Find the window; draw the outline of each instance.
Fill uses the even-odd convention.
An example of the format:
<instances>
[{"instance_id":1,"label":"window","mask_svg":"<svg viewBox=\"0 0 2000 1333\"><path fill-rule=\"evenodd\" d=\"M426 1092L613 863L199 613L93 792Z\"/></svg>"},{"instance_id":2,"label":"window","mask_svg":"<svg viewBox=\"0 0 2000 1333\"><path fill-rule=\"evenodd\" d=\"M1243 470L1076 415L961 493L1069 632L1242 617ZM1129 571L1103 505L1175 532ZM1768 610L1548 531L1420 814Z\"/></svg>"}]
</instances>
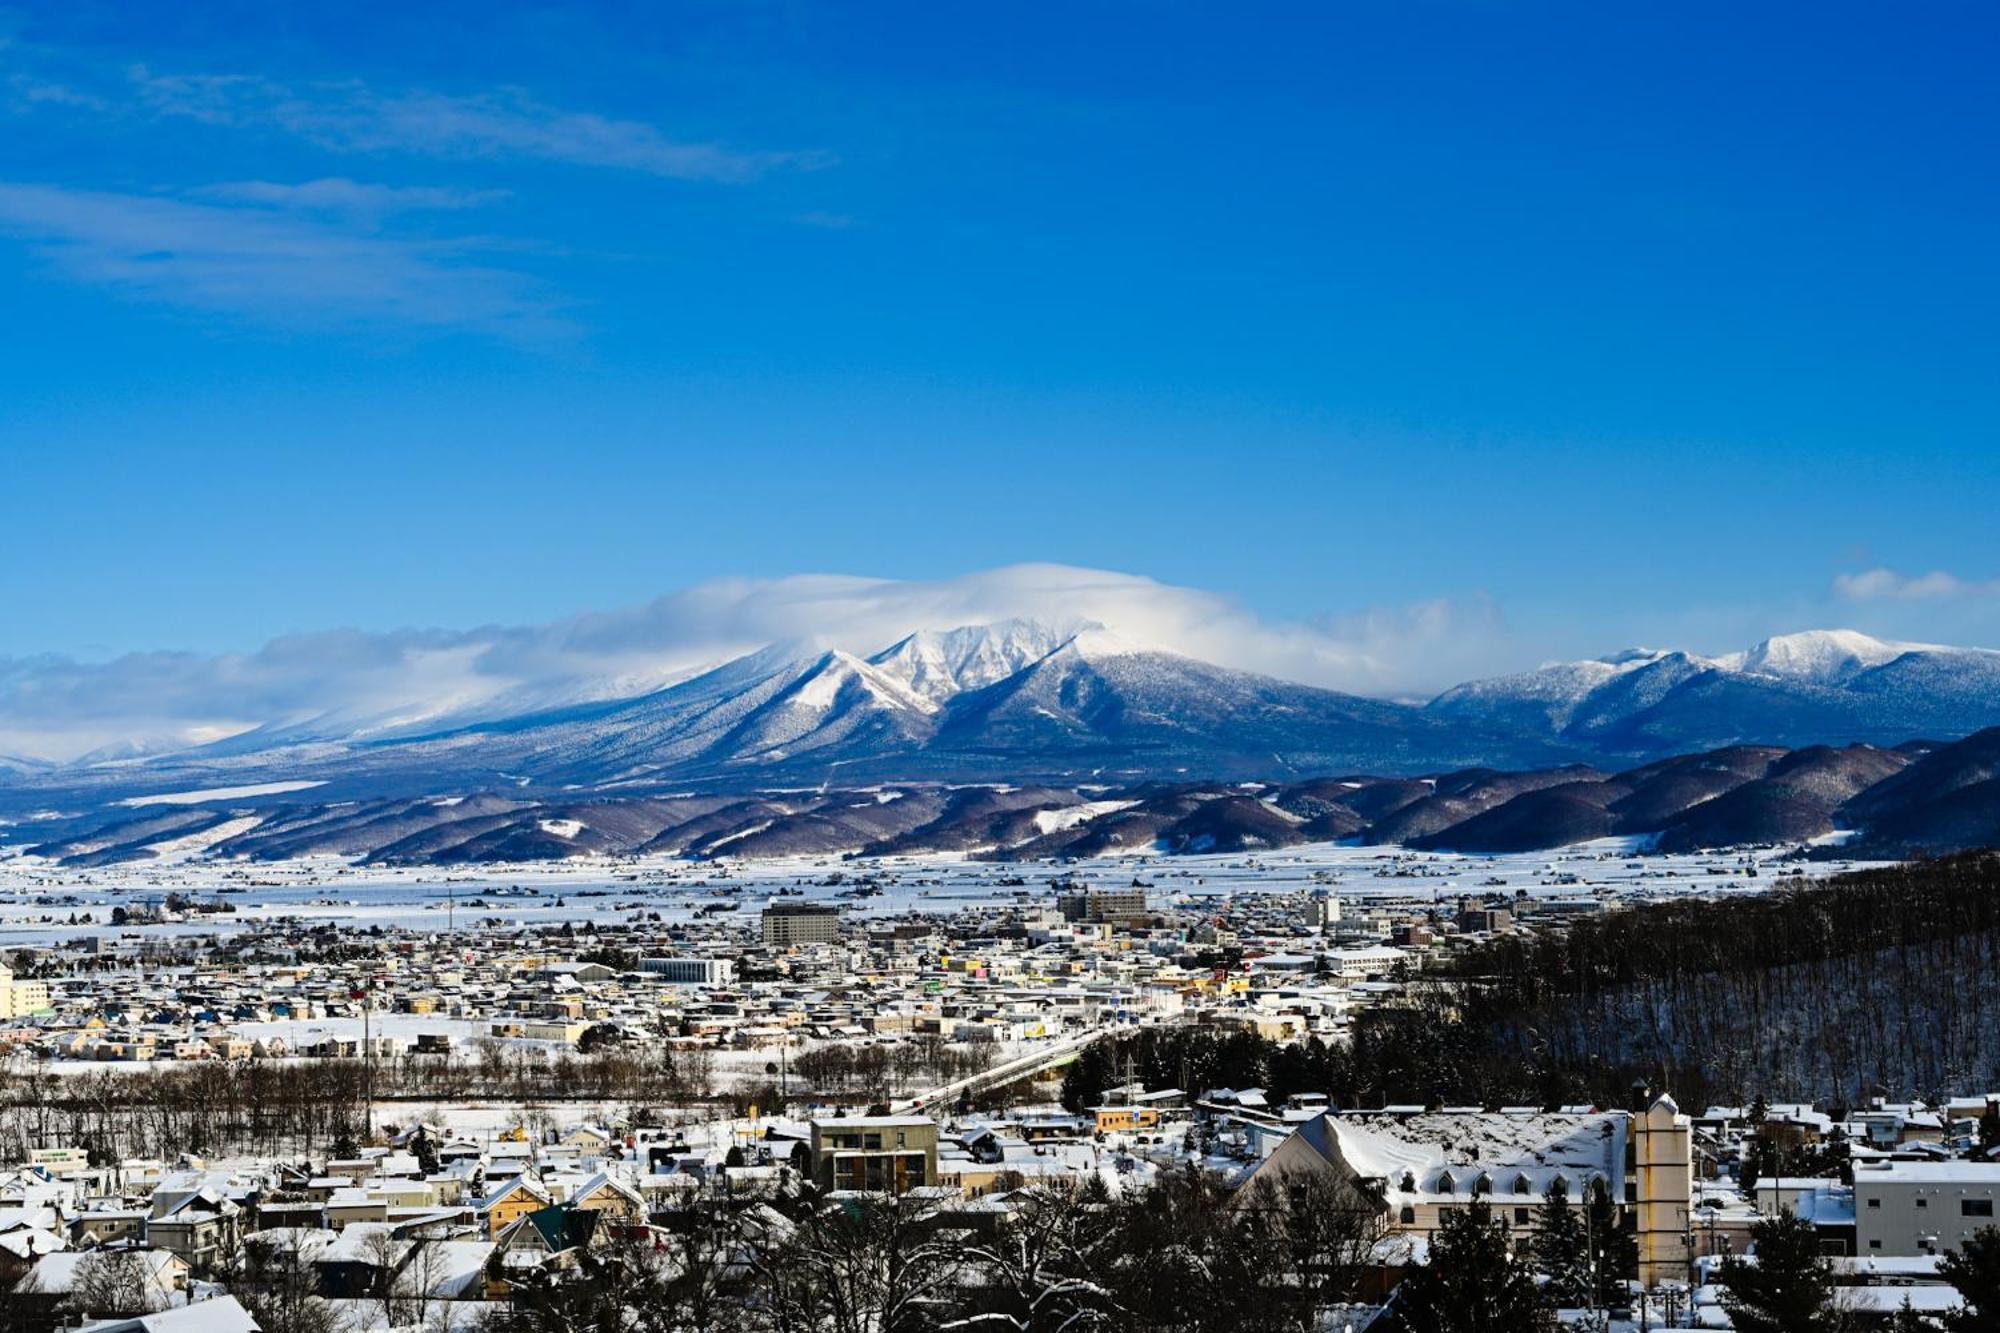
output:
<instances>
[{"instance_id":1,"label":"window","mask_svg":"<svg viewBox=\"0 0 2000 1333\"><path fill-rule=\"evenodd\" d=\"M1416 1220L1415 1208L1408 1206L1404 1206L1400 1212L1400 1223L1404 1225L1413 1225Z\"/></svg>"},{"instance_id":2,"label":"window","mask_svg":"<svg viewBox=\"0 0 2000 1333\"><path fill-rule=\"evenodd\" d=\"M1881 1240L1877 1239L1871 1239L1868 1243L1870 1249L1879 1250L1882 1246Z\"/></svg>"},{"instance_id":3,"label":"window","mask_svg":"<svg viewBox=\"0 0 2000 1333\"><path fill-rule=\"evenodd\" d=\"M1994 1217L1994 1204L1992 1199L1966 1199L1961 1201L1961 1215L1968 1217Z\"/></svg>"},{"instance_id":4,"label":"window","mask_svg":"<svg viewBox=\"0 0 2000 1333\"><path fill-rule=\"evenodd\" d=\"M1928 1199L1921 1197L1915 1198L1915 1207L1922 1209L1928 1207Z\"/></svg>"},{"instance_id":5,"label":"window","mask_svg":"<svg viewBox=\"0 0 2000 1333\"><path fill-rule=\"evenodd\" d=\"M1881 1205L1881 1199L1872 1197L1867 1200L1867 1206L1870 1208L1879 1208Z\"/></svg>"},{"instance_id":6,"label":"window","mask_svg":"<svg viewBox=\"0 0 2000 1333\"><path fill-rule=\"evenodd\" d=\"M1444 1172L1437 1178L1436 1191L1442 1194L1450 1194L1455 1192L1455 1181L1449 1172Z\"/></svg>"},{"instance_id":7,"label":"window","mask_svg":"<svg viewBox=\"0 0 2000 1333\"><path fill-rule=\"evenodd\" d=\"M1518 1195L1527 1195L1531 1193L1531 1185L1524 1173L1516 1176L1513 1185L1513 1194Z\"/></svg>"},{"instance_id":8,"label":"window","mask_svg":"<svg viewBox=\"0 0 2000 1333\"><path fill-rule=\"evenodd\" d=\"M1514 1212L1514 1220L1517 1225L1526 1225L1530 1223L1531 1217L1531 1209L1524 1207L1515 1207Z\"/></svg>"}]
</instances>

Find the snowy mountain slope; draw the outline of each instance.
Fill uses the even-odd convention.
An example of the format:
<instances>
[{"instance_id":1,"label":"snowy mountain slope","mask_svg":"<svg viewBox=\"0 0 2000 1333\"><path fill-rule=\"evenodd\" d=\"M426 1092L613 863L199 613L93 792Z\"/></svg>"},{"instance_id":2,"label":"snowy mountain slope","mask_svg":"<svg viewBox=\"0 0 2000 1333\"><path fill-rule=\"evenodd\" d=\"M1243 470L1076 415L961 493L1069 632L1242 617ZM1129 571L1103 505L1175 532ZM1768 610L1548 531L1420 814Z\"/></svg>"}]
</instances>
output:
<instances>
[{"instance_id":1,"label":"snowy mountain slope","mask_svg":"<svg viewBox=\"0 0 2000 1333\"><path fill-rule=\"evenodd\" d=\"M1011 620L989 625L967 626L945 631L918 631L869 659L869 663L919 696L939 704L959 693L984 687L1011 676L1061 647L1071 635L1035 621Z\"/></svg>"},{"instance_id":2,"label":"snowy mountain slope","mask_svg":"<svg viewBox=\"0 0 2000 1333\"><path fill-rule=\"evenodd\" d=\"M1426 710L1443 718L1494 725L1619 756L1641 756L1746 743L1785 745L1834 744L1857 740L1889 745L1920 736L1959 736L2000 721L2000 652L1881 641L1851 630L1824 630L1773 637L1745 651L1715 658L1641 650L1589 662L1554 664L1535 671L1455 687L1434 699Z\"/></svg>"},{"instance_id":3,"label":"snowy mountain slope","mask_svg":"<svg viewBox=\"0 0 2000 1333\"><path fill-rule=\"evenodd\" d=\"M711 749L735 762L768 763L824 750L863 747L894 750L922 741L930 733L932 716L939 704L886 672L848 654L831 651L723 735Z\"/></svg>"},{"instance_id":4,"label":"snowy mountain slope","mask_svg":"<svg viewBox=\"0 0 2000 1333\"><path fill-rule=\"evenodd\" d=\"M1823 630L1802 632L1768 638L1749 650L1717 659L1716 664L1721 669L1833 686L1868 668L1884 664L1909 651L1924 651L1927 646L1890 643L1850 630Z\"/></svg>"},{"instance_id":5,"label":"snowy mountain slope","mask_svg":"<svg viewBox=\"0 0 2000 1333\"><path fill-rule=\"evenodd\" d=\"M1032 755L1123 772L1196 772L1221 776L1374 767L1395 770L1451 764L1487 745L1519 754L1519 748L1494 735L1473 736L1436 723L1407 706L1305 687L1127 643L1097 631L1086 631L1026 669L979 691L958 697L941 718L931 749L958 755Z\"/></svg>"},{"instance_id":6,"label":"snowy mountain slope","mask_svg":"<svg viewBox=\"0 0 2000 1333\"><path fill-rule=\"evenodd\" d=\"M1538 737L1520 742L1501 728L1437 717L1408 704L1367 699L1232 670L1123 640L1093 626L1068 634L1027 621L912 635L869 657L802 644L777 645L635 697L592 701L407 735L326 735L321 727L272 729L262 750L250 735L113 771L100 768L51 775L45 786L0 785L0 806L68 789L81 799L113 799L138 784L155 791L306 778L327 784L320 797L363 799L490 791L519 795L577 792L638 794L670 785L715 790L873 781L1068 781L1091 777L1263 777L1337 771L1419 772L1488 762L1531 766L1572 756Z\"/></svg>"},{"instance_id":7,"label":"snowy mountain slope","mask_svg":"<svg viewBox=\"0 0 2000 1333\"><path fill-rule=\"evenodd\" d=\"M0 826L0 849L74 869L187 857L273 859L326 854L381 864L442 865L654 854L704 859L810 855L959 853L994 860L1271 849L1336 839L1470 853L1530 851L1611 836L1653 836L1661 850L1748 846L1814 854L1804 844L1839 829L1858 834L1842 853L1893 856L2000 844L2000 727L1940 747L1742 747L1685 755L1615 772L1572 766L1522 771L1478 769L1438 772L1420 782L1359 776L1271 782L1137 780L1032 785L915 783L869 786L763 787L740 792L582 795L566 792L328 801L317 788L139 810L111 807Z\"/></svg>"}]
</instances>

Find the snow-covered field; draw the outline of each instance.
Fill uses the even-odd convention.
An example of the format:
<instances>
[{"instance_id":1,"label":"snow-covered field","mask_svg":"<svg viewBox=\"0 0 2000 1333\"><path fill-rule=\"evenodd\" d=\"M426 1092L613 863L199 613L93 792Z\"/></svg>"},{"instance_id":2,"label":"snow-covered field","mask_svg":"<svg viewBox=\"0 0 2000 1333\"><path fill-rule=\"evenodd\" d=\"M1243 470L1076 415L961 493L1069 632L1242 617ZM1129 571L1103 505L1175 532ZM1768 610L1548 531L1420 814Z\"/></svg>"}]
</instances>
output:
<instances>
[{"instance_id":1,"label":"snow-covered field","mask_svg":"<svg viewBox=\"0 0 2000 1333\"><path fill-rule=\"evenodd\" d=\"M1550 852L1477 856L1346 845L1321 845L1260 854L1113 857L1067 865L986 863L939 855L844 861L835 857L693 863L667 858L574 860L447 870L355 867L334 856L266 863L177 860L73 871L21 855L0 860L0 946L53 943L77 936L106 934L112 909L161 903L167 895L228 904L234 911L168 924L118 928L152 936L225 932L275 920L431 930L522 927L565 921L618 922L656 913L663 920L748 925L770 896L782 890L841 904L856 918L955 911L1045 897L1054 878L1104 887L1146 886L1157 905L1194 904L1203 898L1322 889L1358 904L1371 899L1451 900L1462 894L1527 892L1539 897L1638 900L1696 894L1763 891L1786 873L1828 874L1860 865L1854 862L1764 863L1747 853L1641 854L1638 840L1608 839Z\"/></svg>"}]
</instances>

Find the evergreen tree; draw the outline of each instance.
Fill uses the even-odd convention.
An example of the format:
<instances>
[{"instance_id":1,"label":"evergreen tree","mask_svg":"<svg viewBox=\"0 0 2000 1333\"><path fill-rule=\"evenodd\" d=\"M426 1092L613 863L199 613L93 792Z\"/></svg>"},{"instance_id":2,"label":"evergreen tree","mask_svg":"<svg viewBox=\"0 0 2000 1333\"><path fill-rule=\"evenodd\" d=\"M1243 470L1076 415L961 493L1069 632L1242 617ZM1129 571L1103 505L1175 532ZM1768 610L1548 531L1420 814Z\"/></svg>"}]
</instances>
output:
<instances>
[{"instance_id":1,"label":"evergreen tree","mask_svg":"<svg viewBox=\"0 0 2000 1333\"><path fill-rule=\"evenodd\" d=\"M1812 1224L1788 1210L1754 1224L1751 1231L1753 1263L1734 1256L1725 1259L1720 1273L1724 1305L1738 1333L1827 1333L1845 1326L1836 1298L1832 1264L1820 1251L1818 1231Z\"/></svg>"},{"instance_id":2,"label":"evergreen tree","mask_svg":"<svg viewBox=\"0 0 2000 1333\"><path fill-rule=\"evenodd\" d=\"M1429 1262L1406 1278L1393 1295L1387 1326L1394 1333L1532 1333L1552 1327L1553 1321L1536 1287L1532 1267L1513 1251L1508 1226L1494 1218L1489 1204L1477 1201L1465 1209L1451 1208L1442 1214L1438 1231L1431 1237Z\"/></svg>"},{"instance_id":3,"label":"evergreen tree","mask_svg":"<svg viewBox=\"0 0 2000 1333\"><path fill-rule=\"evenodd\" d=\"M1957 1290L1964 1304L1945 1316L1945 1327L1952 1333L1991 1333L2000 1327L2000 1228L1986 1227L1977 1231L1957 1249L1941 1257L1939 1264L1939 1274Z\"/></svg>"},{"instance_id":4,"label":"evergreen tree","mask_svg":"<svg viewBox=\"0 0 2000 1333\"><path fill-rule=\"evenodd\" d=\"M1590 1250L1595 1256L1596 1295L1599 1304L1609 1305L1617 1303L1624 1294L1624 1283L1638 1277L1638 1248L1636 1236L1623 1222L1608 1190L1600 1183L1592 1189L1586 1217Z\"/></svg>"},{"instance_id":5,"label":"evergreen tree","mask_svg":"<svg viewBox=\"0 0 2000 1333\"><path fill-rule=\"evenodd\" d=\"M1756 1126L1761 1126L1766 1123L1769 1115L1769 1105L1765 1097L1760 1093L1755 1096L1749 1109L1747 1119L1749 1124Z\"/></svg>"},{"instance_id":6,"label":"evergreen tree","mask_svg":"<svg viewBox=\"0 0 2000 1333\"><path fill-rule=\"evenodd\" d=\"M1535 1266L1548 1278L1547 1296L1557 1308L1579 1308L1589 1303L1592 1291L1590 1228L1580 1210L1570 1205L1565 1184L1559 1179L1552 1181L1534 1215L1532 1249Z\"/></svg>"},{"instance_id":7,"label":"evergreen tree","mask_svg":"<svg viewBox=\"0 0 2000 1333\"><path fill-rule=\"evenodd\" d=\"M1764 1153L1761 1141L1753 1138L1747 1141L1742 1148L1737 1174L1737 1183L1747 1202L1754 1202L1755 1189L1764 1169Z\"/></svg>"},{"instance_id":8,"label":"evergreen tree","mask_svg":"<svg viewBox=\"0 0 2000 1333\"><path fill-rule=\"evenodd\" d=\"M1989 1101L1978 1125L1978 1140L1980 1149L1984 1152L2000 1147L2000 1101Z\"/></svg>"},{"instance_id":9,"label":"evergreen tree","mask_svg":"<svg viewBox=\"0 0 2000 1333\"><path fill-rule=\"evenodd\" d=\"M1913 1307L1907 1296L1892 1317L1889 1327L1890 1333L1935 1333L1934 1326L1925 1320Z\"/></svg>"}]
</instances>

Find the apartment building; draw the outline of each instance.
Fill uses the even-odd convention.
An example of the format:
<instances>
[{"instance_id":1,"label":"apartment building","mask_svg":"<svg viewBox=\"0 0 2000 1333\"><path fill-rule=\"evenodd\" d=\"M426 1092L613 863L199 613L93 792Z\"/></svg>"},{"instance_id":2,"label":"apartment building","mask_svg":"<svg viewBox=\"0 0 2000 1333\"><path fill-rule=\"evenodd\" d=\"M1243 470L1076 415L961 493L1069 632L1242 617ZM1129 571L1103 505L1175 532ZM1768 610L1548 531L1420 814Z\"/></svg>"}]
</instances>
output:
<instances>
[{"instance_id":1,"label":"apartment building","mask_svg":"<svg viewBox=\"0 0 2000 1333\"><path fill-rule=\"evenodd\" d=\"M47 982L30 979L17 979L10 969L0 965L0 1020L26 1017L48 1008L50 1003L50 991Z\"/></svg>"},{"instance_id":2,"label":"apartment building","mask_svg":"<svg viewBox=\"0 0 2000 1333\"><path fill-rule=\"evenodd\" d=\"M769 903L761 915L762 939L765 947L782 949L804 944L829 943L837 941L840 935L840 915L838 906L798 901Z\"/></svg>"}]
</instances>

